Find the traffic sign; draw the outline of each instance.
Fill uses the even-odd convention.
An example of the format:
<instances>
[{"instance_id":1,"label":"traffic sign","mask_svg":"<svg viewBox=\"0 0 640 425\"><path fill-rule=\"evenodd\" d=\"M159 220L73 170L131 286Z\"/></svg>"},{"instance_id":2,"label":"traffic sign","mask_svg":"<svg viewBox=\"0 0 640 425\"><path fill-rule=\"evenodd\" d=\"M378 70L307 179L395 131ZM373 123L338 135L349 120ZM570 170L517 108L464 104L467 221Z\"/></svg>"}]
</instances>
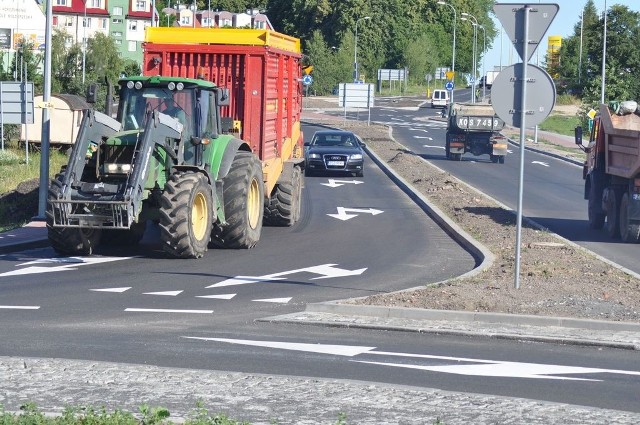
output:
<instances>
[{"instance_id":1,"label":"traffic sign","mask_svg":"<svg viewBox=\"0 0 640 425\"><path fill-rule=\"evenodd\" d=\"M311 85L313 81L313 80L312 76L307 74L308 75L304 75L302 79L302 83L305 85Z\"/></svg>"},{"instance_id":2,"label":"traffic sign","mask_svg":"<svg viewBox=\"0 0 640 425\"><path fill-rule=\"evenodd\" d=\"M556 15L559 9L559 4L526 4L504 3L497 3L493 5L493 10L523 61L528 62L539 45L540 41L548 29ZM528 34L527 44L533 44L534 48L527 48L527 59L523 58L524 46L524 33ZM528 28L525 28L525 8L528 8Z\"/></svg>"},{"instance_id":3,"label":"traffic sign","mask_svg":"<svg viewBox=\"0 0 640 425\"><path fill-rule=\"evenodd\" d=\"M495 78L492 88L492 105L497 115L506 123L517 128L521 128L522 82L523 67L521 63L503 69ZM548 116L555 104L556 95L555 86L549 74L541 68L528 63L527 70L525 111L527 128L536 126Z\"/></svg>"},{"instance_id":4,"label":"traffic sign","mask_svg":"<svg viewBox=\"0 0 640 425\"><path fill-rule=\"evenodd\" d=\"M454 88L454 83L451 81L447 81L449 82L445 83L445 89L449 91L453 90Z\"/></svg>"},{"instance_id":5,"label":"traffic sign","mask_svg":"<svg viewBox=\"0 0 640 425\"><path fill-rule=\"evenodd\" d=\"M452 71L448 71L445 73L447 80L448 80L452 81L454 77L454 72Z\"/></svg>"}]
</instances>

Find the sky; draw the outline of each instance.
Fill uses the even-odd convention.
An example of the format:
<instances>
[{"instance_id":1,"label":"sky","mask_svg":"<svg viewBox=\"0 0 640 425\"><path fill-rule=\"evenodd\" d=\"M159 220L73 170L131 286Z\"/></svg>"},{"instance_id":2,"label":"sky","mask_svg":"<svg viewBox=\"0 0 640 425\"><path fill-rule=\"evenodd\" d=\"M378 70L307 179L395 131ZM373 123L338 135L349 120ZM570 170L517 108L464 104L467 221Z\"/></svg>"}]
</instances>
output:
<instances>
[{"instance_id":1,"label":"sky","mask_svg":"<svg viewBox=\"0 0 640 425\"><path fill-rule=\"evenodd\" d=\"M580 23L580 14L588 0L570 0L542 1L538 0L539 3L554 3L559 5L559 10L542 40L538 49L531 58L530 63L534 64L543 63L545 53L547 49L547 38L551 35L558 35L564 37L572 35L575 24ZM487 52L485 59L485 70L492 70L494 66L507 66L521 61L511 42L506 34L502 30L502 56L501 53L501 36L499 31L497 37L493 42L493 48ZM624 5L633 11L640 12L640 0L594 0L594 4L599 14L603 12L606 3L607 9L615 4ZM502 28L501 23L494 17L495 25L498 30ZM517 0L509 1L498 1L495 3L518 3ZM481 41L479 37L477 45L481 46ZM528 4L535 5L535 0Z\"/></svg>"}]
</instances>

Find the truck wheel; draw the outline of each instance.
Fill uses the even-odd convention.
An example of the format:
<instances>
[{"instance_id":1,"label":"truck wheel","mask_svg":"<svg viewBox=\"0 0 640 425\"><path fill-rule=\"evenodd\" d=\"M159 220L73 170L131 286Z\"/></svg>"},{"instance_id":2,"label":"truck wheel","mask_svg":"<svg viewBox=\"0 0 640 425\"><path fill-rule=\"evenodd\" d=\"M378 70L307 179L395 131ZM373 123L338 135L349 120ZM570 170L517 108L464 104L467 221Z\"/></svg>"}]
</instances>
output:
<instances>
[{"instance_id":1,"label":"truck wheel","mask_svg":"<svg viewBox=\"0 0 640 425\"><path fill-rule=\"evenodd\" d=\"M210 237L213 219L213 204L211 188L204 174L194 172L174 173L165 184L160 204L160 224L161 238L164 250L171 255L178 258L201 258L207 250Z\"/></svg>"},{"instance_id":2,"label":"truck wheel","mask_svg":"<svg viewBox=\"0 0 640 425\"><path fill-rule=\"evenodd\" d=\"M591 183L590 185L588 199L588 220L590 228L598 230L603 228L605 223L606 214L602 211L600 205L601 203L600 198L596 192L595 184Z\"/></svg>"},{"instance_id":3,"label":"truck wheel","mask_svg":"<svg viewBox=\"0 0 640 425\"><path fill-rule=\"evenodd\" d=\"M490 159L492 163L498 163L500 158L498 155L496 155L490 154Z\"/></svg>"},{"instance_id":4,"label":"truck wheel","mask_svg":"<svg viewBox=\"0 0 640 425\"><path fill-rule=\"evenodd\" d=\"M500 156L499 157L499 161L498 161L500 164L504 164L505 162L505 157L506 156L502 155Z\"/></svg>"},{"instance_id":5,"label":"truck wheel","mask_svg":"<svg viewBox=\"0 0 640 425\"><path fill-rule=\"evenodd\" d=\"M46 212L45 212L48 237L50 243L53 249L58 253L64 255L91 255L100 242L101 234L100 229L92 229L69 227L54 227L54 211L51 203L48 203ZM52 182L48 191L48 199L57 199L58 195L62 189L62 174L58 174Z\"/></svg>"},{"instance_id":6,"label":"truck wheel","mask_svg":"<svg viewBox=\"0 0 640 425\"><path fill-rule=\"evenodd\" d=\"M462 154L460 153L450 153L449 157L450 157L451 160L456 161L461 161Z\"/></svg>"},{"instance_id":7,"label":"truck wheel","mask_svg":"<svg viewBox=\"0 0 640 425\"><path fill-rule=\"evenodd\" d=\"M249 152L238 152L233 161L230 171L223 181L223 191L226 225L217 229L212 236L211 244L220 248L245 249L254 247L260 238L263 220L264 208L264 185L261 164L255 155Z\"/></svg>"},{"instance_id":8,"label":"truck wheel","mask_svg":"<svg viewBox=\"0 0 640 425\"><path fill-rule=\"evenodd\" d=\"M298 219L300 215L302 180L301 172L299 167L294 167L291 181L283 184L278 184L265 209L264 224L271 226L292 226Z\"/></svg>"},{"instance_id":9,"label":"truck wheel","mask_svg":"<svg viewBox=\"0 0 640 425\"><path fill-rule=\"evenodd\" d=\"M102 229L102 244L112 246L126 246L137 245L144 235L146 222L136 222L138 223L133 223L130 229L121 230L111 229Z\"/></svg>"},{"instance_id":10,"label":"truck wheel","mask_svg":"<svg viewBox=\"0 0 640 425\"><path fill-rule=\"evenodd\" d=\"M640 223L630 221L628 217L629 200L629 196L626 191L622 196L620 204L620 212L619 217L620 223L620 233L622 241L628 243L638 243L640 240Z\"/></svg>"},{"instance_id":11,"label":"truck wheel","mask_svg":"<svg viewBox=\"0 0 640 425\"><path fill-rule=\"evenodd\" d=\"M619 221L620 195L619 191L612 189L608 189L610 195L607 197L606 214L606 231L608 235L612 238L616 238L620 236L619 227Z\"/></svg>"},{"instance_id":12,"label":"truck wheel","mask_svg":"<svg viewBox=\"0 0 640 425\"><path fill-rule=\"evenodd\" d=\"M448 159L450 159L450 146L449 137L448 133L446 137L445 152L445 157Z\"/></svg>"}]
</instances>

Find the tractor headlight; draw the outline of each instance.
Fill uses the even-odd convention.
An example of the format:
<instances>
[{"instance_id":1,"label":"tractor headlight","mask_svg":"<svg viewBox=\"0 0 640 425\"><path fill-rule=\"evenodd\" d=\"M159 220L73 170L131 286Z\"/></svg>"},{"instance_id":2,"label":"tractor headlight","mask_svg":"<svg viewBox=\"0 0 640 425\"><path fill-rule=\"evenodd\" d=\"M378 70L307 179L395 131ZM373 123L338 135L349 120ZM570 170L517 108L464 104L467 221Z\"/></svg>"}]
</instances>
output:
<instances>
[{"instance_id":1,"label":"tractor headlight","mask_svg":"<svg viewBox=\"0 0 640 425\"><path fill-rule=\"evenodd\" d=\"M141 89L142 87L142 82L138 81L135 84L135 88L137 89Z\"/></svg>"}]
</instances>

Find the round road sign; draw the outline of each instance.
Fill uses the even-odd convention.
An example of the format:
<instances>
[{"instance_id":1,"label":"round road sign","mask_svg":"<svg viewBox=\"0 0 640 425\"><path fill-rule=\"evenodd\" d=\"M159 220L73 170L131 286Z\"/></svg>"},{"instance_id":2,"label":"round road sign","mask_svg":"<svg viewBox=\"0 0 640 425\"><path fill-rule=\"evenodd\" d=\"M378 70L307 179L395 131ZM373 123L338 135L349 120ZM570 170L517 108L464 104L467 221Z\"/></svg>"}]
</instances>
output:
<instances>
[{"instance_id":1,"label":"round road sign","mask_svg":"<svg viewBox=\"0 0 640 425\"><path fill-rule=\"evenodd\" d=\"M495 77L491 92L491 102L496 113L507 124L517 128L521 128L522 91L522 64L515 64L504 69ZM536 65L528 64L527 69L527 78L525 108L526 112L525 124L527 128L535 126L542 122L550 113L555 103L556 93L555 86L552 79L546 71Z\"/></svg>"},{"instance_id":2,"label":"round road sign","mask_svg":"<svg viewBox=\"0 0 640 425\"><path fill-rule=\"evenodd\" d=\"M308 75L304 75L302 79L302 83L305 85L311 85L313 81L311 75L306 74Z\"/></svg>"},{"instance_id":3,"label":"round road sign","mask_svg":"<svg viewBox=\"0 0 640 425\"><path fill-rule=\"evenodd\" d=\"M454 83L452 81L448 81L445 85L445 89L450 91L454 89Z\"/></svg>"}]
</instances>

